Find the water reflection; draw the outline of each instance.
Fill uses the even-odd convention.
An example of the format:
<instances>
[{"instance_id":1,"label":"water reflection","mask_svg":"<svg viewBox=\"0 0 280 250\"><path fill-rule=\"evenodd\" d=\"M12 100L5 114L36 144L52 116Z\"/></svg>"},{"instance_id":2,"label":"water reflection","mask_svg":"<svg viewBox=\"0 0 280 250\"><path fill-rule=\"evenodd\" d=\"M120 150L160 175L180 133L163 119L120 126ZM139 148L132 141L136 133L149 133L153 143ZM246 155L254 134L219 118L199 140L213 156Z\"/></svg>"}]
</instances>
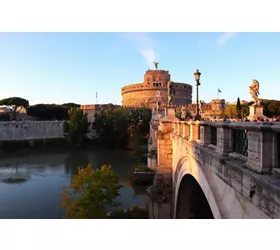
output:
<instances>
[{"instance_id":1,"label":"water reflection","mask_svg":"<svg viewBox=\"0 0 280 250\"><path fill-rule=\"evenodd\" d=\"M99 167L104 164L111 164L115 172L120 175L122 186L121 195L117 200L123 204L119 207L126 208L135 205L144 205L147 201L147 193L134 189L131 182L132 166L138 160L128 151L106 151L100 150L96 151L91 150L87 151L75 151L67 153L21 154L13 157L10 155L1 155L0 164L0 218L61 218L64 212L58 208L60 200L60 196L63 186L69 185L73 176L77 173L77 168L81 166L85 166L90 163L95 167Z\"/></svg>"},{"instance_id":2,"label":"water reflection","mask_svg":"<svg viewBox=\"0 0 280 250\"><path fill-rule=\"evenodd\" d=\"M72 179L75 174L77 174L78 167L86 167L90 162L89 158L87 153L83 152L79 152L73 151L75 152L68 153L65 158L65 172L68 176L69 174L71 178L70 180Z\"/></svg>"}]
</instances>

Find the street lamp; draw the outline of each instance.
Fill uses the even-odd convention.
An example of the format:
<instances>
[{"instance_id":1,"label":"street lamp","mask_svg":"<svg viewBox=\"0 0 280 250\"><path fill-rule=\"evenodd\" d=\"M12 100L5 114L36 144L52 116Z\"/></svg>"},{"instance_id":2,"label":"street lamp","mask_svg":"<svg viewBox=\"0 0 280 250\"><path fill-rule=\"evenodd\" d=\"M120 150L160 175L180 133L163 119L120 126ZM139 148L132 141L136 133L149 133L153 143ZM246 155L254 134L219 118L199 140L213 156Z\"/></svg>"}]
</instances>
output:
<instances>
[{"instance_id":1,"label":"street lamp","mask_svg":"<svg viewBox=\"0 0 280 250\"><path fill-rule=\"evenodd\" d=\"M196 100L197 110L197 114L195 119L198 120L200 120L199 107L199 98L198 87L200 84L200 76L201 74L198 69L197 69L195 73L194 74L196 82Z\"/></svg>"}]
</instances>

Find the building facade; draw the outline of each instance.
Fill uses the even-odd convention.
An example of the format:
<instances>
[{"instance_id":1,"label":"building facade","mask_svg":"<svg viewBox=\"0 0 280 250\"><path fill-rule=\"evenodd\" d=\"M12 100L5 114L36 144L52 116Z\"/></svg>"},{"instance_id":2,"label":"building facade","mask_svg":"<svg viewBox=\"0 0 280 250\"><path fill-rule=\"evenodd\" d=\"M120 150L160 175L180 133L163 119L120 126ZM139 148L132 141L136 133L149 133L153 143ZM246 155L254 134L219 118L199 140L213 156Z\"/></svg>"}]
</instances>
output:
<instances>
[{"instance_id":1,"label":"building facade","mask_svg":"<svg viewBox=\"0 0 280 250\"><path fill-rule=\"evenodd\" d=\"M220 119L223 117L224 111L226 104L224 99L214 99L210 101L212 102L206 103L202 102L201 104L200 102L199 108L200 114L202 118L211 120L214 119ZM197 115L197 105L195 104L190 104L186 105L178 105L176 108L176 110L181 111L188 110L191 112L191 116L194 117Z\"/></svg>"},{"instance_id":2,"label":"building facade","mask_svg":"<svg viewBox=\"0 0 280 250\"><path fill-rule=\"evenodd\" d=\"M157 63L155 63L156 66L154 70L147 70L144 76L144 81L141 83L133 84L124 86L121 90L122 100L122 106L131 106L154 107L159 100L162 103L166 103L167 99L167 83L171 80L171 76L168 71L164 70L159 70L157 67ZM174 86L176 93L173 102L174 105L184 105L192 103L192 86L189 84L177 82L174 82Z\"/></svg>"},{"instance_id":3,"label":"building facade","mask_svg":"<svg viewBox=\"0 0 280 250\"><path fill-rule=\"evenodd\" d=\"M92 122L95 118L95 114L100 114L102 109L115 108L120 107L122 107L118 105L114 105L110 103L108 104L88 104L82 105L81 104L80 109L84 111L83 112L88 114L88 120Z\"/></svg>"}]
</instances>

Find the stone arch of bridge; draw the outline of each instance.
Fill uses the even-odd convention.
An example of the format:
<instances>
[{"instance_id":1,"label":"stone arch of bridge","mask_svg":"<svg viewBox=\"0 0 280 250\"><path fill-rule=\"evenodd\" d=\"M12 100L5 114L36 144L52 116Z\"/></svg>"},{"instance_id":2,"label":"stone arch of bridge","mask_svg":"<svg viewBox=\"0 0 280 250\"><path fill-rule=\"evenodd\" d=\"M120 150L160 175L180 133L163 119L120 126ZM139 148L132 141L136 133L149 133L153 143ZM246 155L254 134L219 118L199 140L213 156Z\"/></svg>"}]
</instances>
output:
<instances>
[{"instance_id":1,"label":"stone arch of bridge","mask_svg":"<svg viewBox=\"0 0 280 250\"><path fill-rule=\"evenodd\" d=\"M204 172L204 170L194 158L188 155L185 155L179 159L176 167L175 172L173 179L175 184L175 189L174 196L175 194L174 205L174 218L183 219L191 218L204 219L217 219L222 218L218 207L211 189L211 187Z\"/></svg>"}]
</instances>

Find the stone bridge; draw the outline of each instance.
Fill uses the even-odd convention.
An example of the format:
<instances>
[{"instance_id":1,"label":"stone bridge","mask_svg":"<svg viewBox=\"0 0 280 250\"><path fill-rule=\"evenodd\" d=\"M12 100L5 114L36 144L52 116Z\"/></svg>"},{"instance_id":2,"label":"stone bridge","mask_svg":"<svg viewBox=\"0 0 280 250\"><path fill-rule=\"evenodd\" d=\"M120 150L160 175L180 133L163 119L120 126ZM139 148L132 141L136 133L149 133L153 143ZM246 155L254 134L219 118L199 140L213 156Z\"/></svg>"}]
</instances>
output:
<instances>
[{"instance_id":1,"label":"stone bridge","mask_svg":"<svg viewBox=\"0 0 280 250\"><path fill-rule=\"evenodd\" d=\"M280 123L222 122L186 122L178 121L174 115L174 110L168 110L168 116L163 117L159 114L154 114L150 123L151 129L149 144L148 166L156 170L154 184L148 190L150 194L150 218L176 218L180 219L193 218L207 219L213 218L217 219L280 218L280 181L278 177L280 172Z\"/></svg>"}]
</instances>

